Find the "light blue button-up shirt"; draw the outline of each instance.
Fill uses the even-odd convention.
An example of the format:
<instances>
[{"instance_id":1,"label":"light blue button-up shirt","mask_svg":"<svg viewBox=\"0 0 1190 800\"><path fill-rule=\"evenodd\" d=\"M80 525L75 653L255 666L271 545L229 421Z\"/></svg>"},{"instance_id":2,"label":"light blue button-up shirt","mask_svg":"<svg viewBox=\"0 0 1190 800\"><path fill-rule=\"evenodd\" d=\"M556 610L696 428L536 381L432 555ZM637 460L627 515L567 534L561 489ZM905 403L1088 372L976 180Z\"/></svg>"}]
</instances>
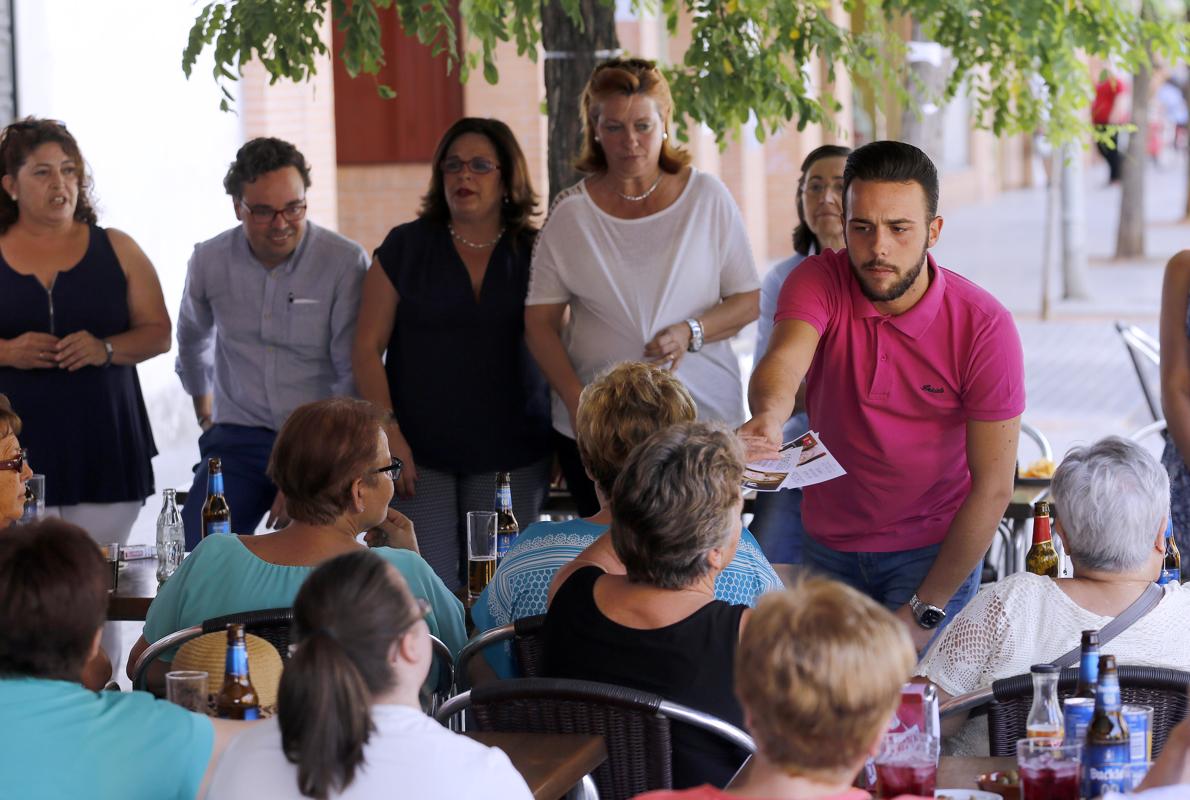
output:
<instances>
[{"instance_id":1,"label":"light blue button-up shirt","mask_svg":"<svg viewBox=\"0 0 1190 800\"><path fill-rule=\"evenodd\" d=\"M292 411L302 404L331 396L354 394L351 354L363 278L368 266L368 256L359 244L308 222L302 242L288 260L269 270L253 255L240 225L194 247L177 324L178 355L175 368L186 391L194 397L212 393L214 422L278 430Z\"/></svg>"}]
</instances>

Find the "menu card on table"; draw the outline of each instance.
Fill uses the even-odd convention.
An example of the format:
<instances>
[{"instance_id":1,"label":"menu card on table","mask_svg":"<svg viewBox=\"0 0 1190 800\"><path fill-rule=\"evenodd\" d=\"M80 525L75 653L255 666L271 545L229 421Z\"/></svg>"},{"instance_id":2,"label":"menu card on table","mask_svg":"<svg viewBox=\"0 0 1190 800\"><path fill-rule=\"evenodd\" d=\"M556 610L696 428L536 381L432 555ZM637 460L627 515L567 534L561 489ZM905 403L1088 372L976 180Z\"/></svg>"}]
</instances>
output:
<instances>
[{"instance_id":1,"label":"menu card on table","mask_svg":"<svg viewBox=\"0 0 1190 800\"><path fill-rule=\"evenodd\" d=\"M775 491L802 487L819 483L845 475L845 471L825 446L817 432L810 431L781 446L778 459L749 462L745 467L743 485L745 489L754 489L758 491Z\"/></svg>"}]
</instances>

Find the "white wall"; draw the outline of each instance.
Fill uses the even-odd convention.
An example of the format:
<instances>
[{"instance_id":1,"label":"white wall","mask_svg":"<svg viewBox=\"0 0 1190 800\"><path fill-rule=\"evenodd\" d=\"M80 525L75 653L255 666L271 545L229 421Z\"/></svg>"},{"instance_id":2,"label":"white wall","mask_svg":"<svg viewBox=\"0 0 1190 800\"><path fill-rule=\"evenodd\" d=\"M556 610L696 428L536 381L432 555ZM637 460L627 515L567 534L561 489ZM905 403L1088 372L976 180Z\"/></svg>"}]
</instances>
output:
<instances>
[{"instance_id":1,"label":"white wall","mask_svg":"<svg viewBox=\"0 0 1190 800\"><path fill-rule=\"evenodd\" d=\"M64 120L93 170L100 225L122 229L136 240L157 268L171 318L176 316L192 246L237 223L220 181L243 138L240 117L218 110L220 93L211 76L210 59L200 61L188 82L181 71L181 52L200 4L164 0L15 0L18 100L18 113ZM189 485L189 467L197 458L197 432L189 402L173 372L173 351L142 364L139 371L161 455L154 461L158 487ZM151 498L142 519L156 517L156 503ZM140 525L132 540L147 540Z\"/></svg>"}]
</instances>

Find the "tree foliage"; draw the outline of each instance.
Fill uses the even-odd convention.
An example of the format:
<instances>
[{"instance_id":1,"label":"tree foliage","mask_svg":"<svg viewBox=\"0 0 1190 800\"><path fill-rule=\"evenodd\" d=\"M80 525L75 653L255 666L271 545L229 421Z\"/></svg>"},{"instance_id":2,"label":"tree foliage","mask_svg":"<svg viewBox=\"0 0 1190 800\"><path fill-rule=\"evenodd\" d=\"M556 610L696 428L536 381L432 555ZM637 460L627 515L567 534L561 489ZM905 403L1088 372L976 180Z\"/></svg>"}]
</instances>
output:
<instances>
[{"instance_id":1,"label":"tree foliage","mask_svg":"<svg viewBox=\"0 0 1190 800\"><path fill-rule=\"evenodd\" d=\"M667 66L678 110L713 130L719 141L752 119L761 138L793 121L798 127L828 121L838 102L807 67L817 59L831 72L844 69L855 79L885 88L908 103L910 80L899 23L912 16L926 37L948 49L957 65L936 104L944 103L966 82L972 97L976 124L1002 134L1045 129L1059 143L1082 136L1088 128L1085 107L1094 91L1084 58L1112 59L1129 73L1148 61L1149 51L1172 62L1185 59L1190 25L1168 13L1144 20L1130 0L842 0L844 25L839 23L829 0L632 0L635 11L661 13L672 35L684 17L689 20L691 43L682 61ZM232 100L227 87L248 60L259 60L271 79L308 80L327 47L318 34L329 12L346 39L340 55L349 75L376 74L385 61L378 14L396 12L404 30L446 57L463 82L478 68L490 84L499 80L494 48L501 42L514 42L520 55L536 59L540 37L540 0L458 0L458 15L468 35L461 39L451 12L454 0L212 0L198 14L183 55L183 69L189 77L200 53L213 47L214 78L224 88L223 108ZM558 0L574 20L581 24L577 0ZM393 90L381 84L377 90L390 97Z\"/></svg>"}]
</instances>

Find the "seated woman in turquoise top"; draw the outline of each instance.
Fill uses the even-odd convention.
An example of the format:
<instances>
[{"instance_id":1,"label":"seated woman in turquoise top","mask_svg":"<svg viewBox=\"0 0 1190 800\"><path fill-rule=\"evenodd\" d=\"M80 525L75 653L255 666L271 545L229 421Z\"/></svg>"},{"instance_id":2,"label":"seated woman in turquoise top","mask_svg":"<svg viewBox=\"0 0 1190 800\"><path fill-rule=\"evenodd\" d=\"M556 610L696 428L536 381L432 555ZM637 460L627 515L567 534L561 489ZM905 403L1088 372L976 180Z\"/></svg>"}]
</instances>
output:
<instances>
[{"instance_id":1,"label":"seated woman in turquoise top","mask_svg":"<svg viewBox=\"0 0 1190 800\"><path fill-rule=\"evenodd\" d=\"M130 678L136 661L149 642L211 618L235 612L291 606L302 582L318 564L332 557L365 548L356 538L366 530L370 540L416 547L411 522L388 507L401 462L391 459L381 418L368 402L344 398L333 398L301 406L292 413L279 432L267 472L285 496L290 525L278 532L254 536L217 536L205 538L162 587L150 607L142 636L127 659ZM431 631L456 653L466 641L462 604L415 551L384 546L374 550L402 574L414 595L427 601L431 608L427 621ZM171 654L149 668L150 686L158 684Z\"/></svg>"},{"instance_id":2,"label":"seated woman in turquoise top","mask_svg":"<svg viewBox=\"0 0 1190 800\"><path fill-rule=\"evenodd\" d=\"M606 498L631 449L655 432L677 423L694 421L697 408L687 389L672 372L642 362L625 362L615 366L585 387L580 397L576 425L578 450L601 503L600 513L588 518L529 525L497 568L494 578L471 609L477 632L487 630L530 616L545 614L551 592L551 581L556 588L576 567L595 565L607 572L624 575L625 570L613 552L606 532L612 519ZM734 558L715 580L715 597L731 604L753 605L762 593L784 588L752 534L744 528ZM509 648L492 646L485 650L487 661L501 678L516 674Z\"/></svg>"},{"instance_id":3,"label":"seated woman in turquoise top","mask_svg":"<svg viewBox=\"0 0 1190 800\"><path fill-rule=\"evenodd\" d=\"M191 800L203 790L211 769L229 740L255 724L210 719L141 692L97 692L86 689L77 679L85 663L97 653L108 602L109 570L97 546L86 532L55 517L6 531L0 537L0 721L0 796L27 798L121 797L131 800Z\"/></svg>"}]
</instances>

